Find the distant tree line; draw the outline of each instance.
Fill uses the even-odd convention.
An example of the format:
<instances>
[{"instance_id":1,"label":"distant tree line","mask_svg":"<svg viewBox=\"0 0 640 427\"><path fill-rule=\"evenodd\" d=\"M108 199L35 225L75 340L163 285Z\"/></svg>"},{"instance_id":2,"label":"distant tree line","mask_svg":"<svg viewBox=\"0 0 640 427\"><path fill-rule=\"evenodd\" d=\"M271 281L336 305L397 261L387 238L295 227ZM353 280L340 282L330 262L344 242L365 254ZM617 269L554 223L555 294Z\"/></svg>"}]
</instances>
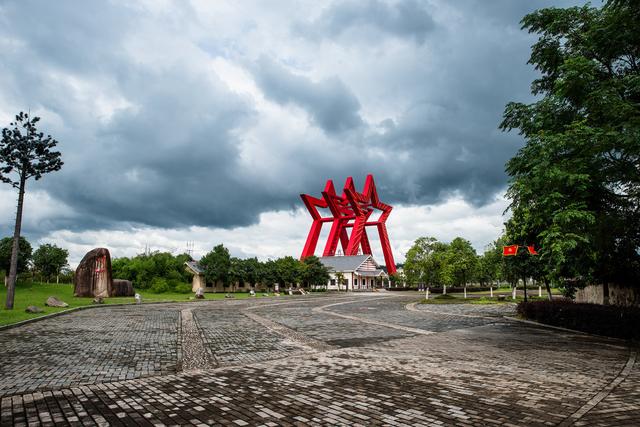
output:
<instances>
[{"instance_id":1,"label":"distant tree line","mask_svg":"<svg viewBox=\"0 0 640 427\"><path fill-rule=\"evenodd\" d=\"M530 263L532 258L526 256L506 258L502 256L503 246L507 245L507 238L503 236L490 244L482 254L478 255L469 241L458 236L449 243L443 242L433 237L422 237L417 239L407 253L405 262L401 273L391 278L392 281L403 283L410 286L428 286L432 287L453 286L465 286L472 283L484 286L507 283L513 286L523 277L522 259ZM527 278L532 277L536 278L536 273L532 267L524 273Z\"/></svg>"},{"instance_id":2,"label":"distant tree line","mask_svg":"<svg viewBox=\"0 0 640 427\"><path fill-rule=\"evenodd\" d=\"M270 289L277 284L281 287L294 287L301 286L307 288L325 288L329 279L329 272L316 256L308 257L301 261L290 256L262 262L255 258L242 259L230 256L228 249L221 245L217 245L198 262L203 269L205 278L209 283L220 283L226 288L233 284L237 284L241 287L254 287L259 283Z\"/></svg>"},{"instance_id":3,"label":"distant tree line","mask_svg":"<svg viewBox=\"0 0 640 427\"><path fill-rule=\"evenodd\" d=\"M153 292L159 293L170 292L187 293L191 292L191 275L186 271L185 262L193 260L188 254L172 255L171 253L155 251L155 252L139 254L132 257L124 257L112 259L112 273L114 278L128 280L132 281L134 288L143 290L147 289Z\"/></svg>"},{"instance_id":4,"label":"distant tree line","mask_svg":"<svg viewBox=\"0 0 640 427\"><path fill-rule=\"evenodd\" d=\"M72 273L68 265L68 251L53 244L42 244L34 252L31 245L24 237L20 237L19 242L19 254L17 260L17 274L24 278L48 283L53 281L57 282L70 283L72 277ZM5 286L8 278L10 267L13 242L13 237L6 237L0 240L0 270L4 276Z\"/></svg>"}]
</instances>

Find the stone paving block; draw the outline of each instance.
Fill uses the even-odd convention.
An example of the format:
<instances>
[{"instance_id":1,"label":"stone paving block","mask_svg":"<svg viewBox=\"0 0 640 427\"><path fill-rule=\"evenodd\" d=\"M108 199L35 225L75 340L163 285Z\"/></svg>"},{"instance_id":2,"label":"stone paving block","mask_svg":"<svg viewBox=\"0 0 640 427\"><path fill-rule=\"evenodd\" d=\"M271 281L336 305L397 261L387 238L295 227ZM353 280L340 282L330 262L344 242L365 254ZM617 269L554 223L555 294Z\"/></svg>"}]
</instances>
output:
<instances>
[{"instance_id":1,"label":"stone paving block","mask_svg":"<svg viewBox=\"0 0 640 427\"><path fill-rule=\"evenodd\" d=\"M63 316L0 332L0 343L8 349L0 375L0 425L259 425L272 426L341 425L360 426L381 425L401 426L428 425L559 425L609 384L629 361L629 348L621 342L520 324L502 319L513 307L439 306L416 307L425 312L404 310L407 303L417 300L417 295L384 297L362 294L273 300L253 300L104 308ZM637 364L610 394L577 421L575 425L640 425L640 369ZM192 371L180 371L181 345L180 310L193 312L190 340L201 340L200 351L209 351L216 364ZM247 309L299 334L276 333L243 314ZM304 336L333 345L302 348L295 340ZM29 369L21 369L21 356L29 349L33 350L26 359ZM119 324L101 334L115 316ZM360 320L349 320L335 315L348 315ZM414 332L429 331L429 335Z\"/></svg>"}]
</instances>

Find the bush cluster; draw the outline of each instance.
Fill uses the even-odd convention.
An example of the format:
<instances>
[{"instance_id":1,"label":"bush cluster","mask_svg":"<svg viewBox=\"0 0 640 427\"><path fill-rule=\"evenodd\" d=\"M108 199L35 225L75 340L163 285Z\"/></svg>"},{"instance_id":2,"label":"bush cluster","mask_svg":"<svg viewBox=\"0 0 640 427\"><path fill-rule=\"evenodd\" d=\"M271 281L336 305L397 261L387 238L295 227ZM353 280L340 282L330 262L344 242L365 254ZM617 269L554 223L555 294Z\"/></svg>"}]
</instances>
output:
<instances>
[{"instance_id":1,"label":"bush cluster","mask_svg":"<svg viewBox=\"0 0 640 427\"><path fill-rule=\"evenodd\" d=\"M112 262L113 278L132 280L134 288L143 290L147 289L155 293L173 292L186 293L191 291L191 275L186 271L184 263L191 260L191 256L184 254L175 256L169 253L158 252L154 252L149 254L140 254L131 258L114 258Z\"/></svg>"},{"instance_id":2,"label":"bush cluster","mask_svg":"<svg viewBox=\"0 0 640 427\"><path fill-rule=\"evenodd\" d=\"M527 319L551 325L577 330L584 332L617 338L630 339L640 339L640 308L636 307L605 306L596 304L576 303L568 299L544 301L520 302L517 307L517 313Z\"/></svg>"},{"instance_id":3,"label":"bush cluster","mask_svg":"<svg viewBox=\"0 0 640 427\"><path fill-rule=\"evenodd\" d=\"M479 286L467 286L467 292L474 292L478 291L485 292L483 291L489 292L491 287ZM418 287L414 286L410 287L396 287L398 288L390 287L387 288L388 291L418 291ZM447 286L447 293L460 293L464 292L464 287L459 287ZM429 287L430 293L436 294L438 293L442 293L443 289L442 287ZM494 292L498 289L494 286L493 288Z\"/></svg>"}]
</instances>

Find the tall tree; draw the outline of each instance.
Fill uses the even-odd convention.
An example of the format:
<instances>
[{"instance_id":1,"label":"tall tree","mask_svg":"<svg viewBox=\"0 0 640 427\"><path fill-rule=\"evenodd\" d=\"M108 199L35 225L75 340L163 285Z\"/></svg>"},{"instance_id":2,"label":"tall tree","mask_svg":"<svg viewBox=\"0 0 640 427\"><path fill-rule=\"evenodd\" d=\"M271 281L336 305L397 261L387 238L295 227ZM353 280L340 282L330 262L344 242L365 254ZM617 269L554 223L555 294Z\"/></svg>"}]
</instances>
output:
<instances>
[{"instance_id":1,"label":"tall tree","mask_svg":"<svg viewBox=\"0 0 640 427\"><path fill-rule=\"evenodd\" d=\"M53 244L42 244L33 254L33 263L34 269L40 273L48 283L53 275L58 276L62 268L68 265L68 251Z\"/></svg>"},{"instance_id":2,"label":"tall tree","mask_svg":"<svg viewBox=\"0 0 640 427\"><path fill-rule=\"evenodd\" d=\"M512 218L507 225L508 234L538 247L540 267L546 280L562 281L571 278L573 283L614 283L630 285L640 283L640 228L631 224L640 224L640 17L640 8L635 0L609 0L601 9L590 6L542 9L525 16L522 21L523 28L538 35L529 61L542 75L532 83L532 91L539 99L532 104L508 103L501 128L505 130L517 129L525 138L526 144L507 164L507 173L511 176L508 194Z\"/></svg>"},{"instance_id":3,"label":"tall tree","mask_svg":"<svg viewBox=\"0 0 640 427\"><path fill-rule=\"evenodd\" d=\"M221 244L219 244L213 248L213 250L203 256L199 262L200 266L204 269L204 275L207 281L214 282L212 283L221 282L225 288L229 282L229 276L231 265L231 260L228 249Z\"/></svg>"},{"instance_id":4,"label":"tall tree","mask_svg":"<svg viewBox=\"0 0 640 427\"><path fill-rule=\"evenodd\" d=\"M469 241L460 237L456 237L449 245L448 250L448 265L452 274L457 283L466 286L468 281L473 275L477 266L477 255L475 250Z\"/></svg>"},{"instance_id":5,"label":"tall tree","mask_svg":"<svg viewBox=\"0 0 640 427\"><path fill-rule=\"evenodd\" d=\"M257 258L254 257L243 260L241 266L243 274L244 281L254 288L260 279L260 263Z\"/></svg>"},{"instance_id":6,"label":"tall tree","mask_svg":"<svg viewBox=\"0 0 640 427\"><path fill-rule=\"evenodd\" d=\"M275 260L278 279L278 283L282 286L293 286L300 282L301 280L302 267L300 262L296 259L290 256L286 256Z\"/></svg>"},{"instance_id":7,"label":"tall tree","mask_svg":"<svg viewBox=\"0 0 640 427\"><path fill-rule=\"evenodd\" d=\"M439 241L433 237L420 237L414 243L407 253L406 260L404 267L405 278L409 284L425 284L431 286L445 284L449 284L447 273L444 271L447 261L446 254L448 249L448 245Z\"/></svg>"},{"instance_id":8,"label":"tall tree","mask_svg":"<svg viewBox=\"0 0 640 427\"><path fill-rule=\"evenodd\" d=\"M59 143L49 135L45 136L42 132L38 132L36 125L40 121L39 117L30 117L28 113L20 112L8 128L3 129L0 144L0 181L11 184L14 188L18 189L18 199L14 232L11 262L7 286L6 309L13 309L16 277L18 270L19 246L26 180L33 177L37 181L45 174L61 169L63 164L60 152L51 150Z\"/></svg>"},{"instance_id":9,"label":"tall tree","mask_svg":"<svg viewBox=\"0 0 640 427\"><path fill-rule=\"evenodd\" d=\"M5 279L5 287L7 286L8 280L8 274L10 269L13 244L14 239L11 237L6 237L0 240L0 269L4 271ZM19 254L17 268L17 272L20 273L27 271L32 255L32 248L29 242L24 237L20 237L19 242Z\"/></svg>"},{"instance_id":10,"label":"tall tree","mask_svg":"<svg viewBox=\"0 0 640 427\"><path fill-rule=\"evenodd\" d=\"M275 260L269 260L263 263L260 263L259 280L262 284L267 286L268 290L271 290L278 281L277 266Z\"/></svg>"},{"instance_id":11,"label":"tall tree","mask_svg":"<svg viewBox=\"0 0 640 427\"><path fill-rule=\"evenodd\" d=\"M329 279L330 278L328 270L321 262L319 258L315 256L310 256L302 259L301 274L302 283L307 287L326 287Z\"/></svg>"}]
</instances>

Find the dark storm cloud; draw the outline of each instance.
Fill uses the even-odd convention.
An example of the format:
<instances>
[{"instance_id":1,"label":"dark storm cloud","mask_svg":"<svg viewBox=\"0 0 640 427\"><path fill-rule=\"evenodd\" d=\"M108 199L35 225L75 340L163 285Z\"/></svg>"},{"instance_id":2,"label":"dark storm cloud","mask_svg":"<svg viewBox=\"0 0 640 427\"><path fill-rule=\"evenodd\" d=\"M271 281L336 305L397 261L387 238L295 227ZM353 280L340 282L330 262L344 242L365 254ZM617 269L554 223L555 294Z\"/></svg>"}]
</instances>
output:
<instances>
[{"instance_id":1,"label":"dark storm cloud","mask_svg":"<svg viewBox=\"0 0 640 427\"><path fill-rule=\"evenodd\" d=\"M397 37L414 39L418 43L424 43L428 33L434 28L434 22L428 10L428 3L423 1L411 0L397 2L392 4L377 0L364 2L351 0L333 3L314 21L303 24L297 24L294 28L298 33L308 37L317 38L329 38L338 37L354 29L361 29L393 35Z\"/></svg>"},{"instance_id":2,"label":"dark storm cloud","mask_svg":"<svg viewBox=\"0 0 640 427\"><path fill-rule=\"evenodd\" d=\"M257 39L228 41L226 34L203 40L187 31L198 26L197 16L180 1L159 12L115 2L39 2L7 1L0 4L0 111L6 118L23 108L43 112L42 128L60 140L65 163L63 169L29 188L44 190L71 210L30 225L32 234L58 229L116 228L131 224L173 227L194 225L229 227L253 223L261 212L299 206L298 193L318 193L327 178L333 178L339 188L349 174L361 185L366 173L374 173L384 200L395 203L438 203L456 192L478 205L487 201L505 186L504 162L514 154L521 142L517 136L496 131L503 107L510 100L529 100L528 87L535 74L526 63L532 38L520 31L518 22L527 10L523 2L382 2L334 2L310 21L300 17L290 19L291 35L306 35L291 46L275 46L281 57L267 50L251 54L249 46ZM259 133L265 120L251 98L235 93L217 75L207 63L226 51L228 61L246 66L266 100L281 106L295 106L304 111L311 127L294 145L285 122L268 134ZM309 51L319 50L328 39L334 49L347 51L348 65L338 58L324 77L310 78ZM258 147L278 161L276 165L261 157L247 164L255 147L246 144L244 133L254 129ZM387 37L395 42L393 51L370 51L370 45L381 46ZM388 116L371 121L367 109L386 112ZM249 29L258 28L251 22L236 26ZM205 27L202 32L217 34L218 29ZM307 62L296 60L296 48ZM211 47L206 53L198 48L201 44ZM322 58L334 61L331 51Z\"/></svg>"},{"instance_id":3,"label":"dark storm cloud","mask_svg":"<svg viewBox=\"0 0 640 427\"><path fill-rule=\"evenodd\" d=\"M356 128L363 123L359 115L360 104L356 98L338 77L334 77L318 82L313 82L302 76L292 74L283 67L263 55L255 66L254 75L257 82L267 97L277 103L284 104L292 103L304 109L311 117L313 122L330 134Z\"/></svg>"}]
</instances>

